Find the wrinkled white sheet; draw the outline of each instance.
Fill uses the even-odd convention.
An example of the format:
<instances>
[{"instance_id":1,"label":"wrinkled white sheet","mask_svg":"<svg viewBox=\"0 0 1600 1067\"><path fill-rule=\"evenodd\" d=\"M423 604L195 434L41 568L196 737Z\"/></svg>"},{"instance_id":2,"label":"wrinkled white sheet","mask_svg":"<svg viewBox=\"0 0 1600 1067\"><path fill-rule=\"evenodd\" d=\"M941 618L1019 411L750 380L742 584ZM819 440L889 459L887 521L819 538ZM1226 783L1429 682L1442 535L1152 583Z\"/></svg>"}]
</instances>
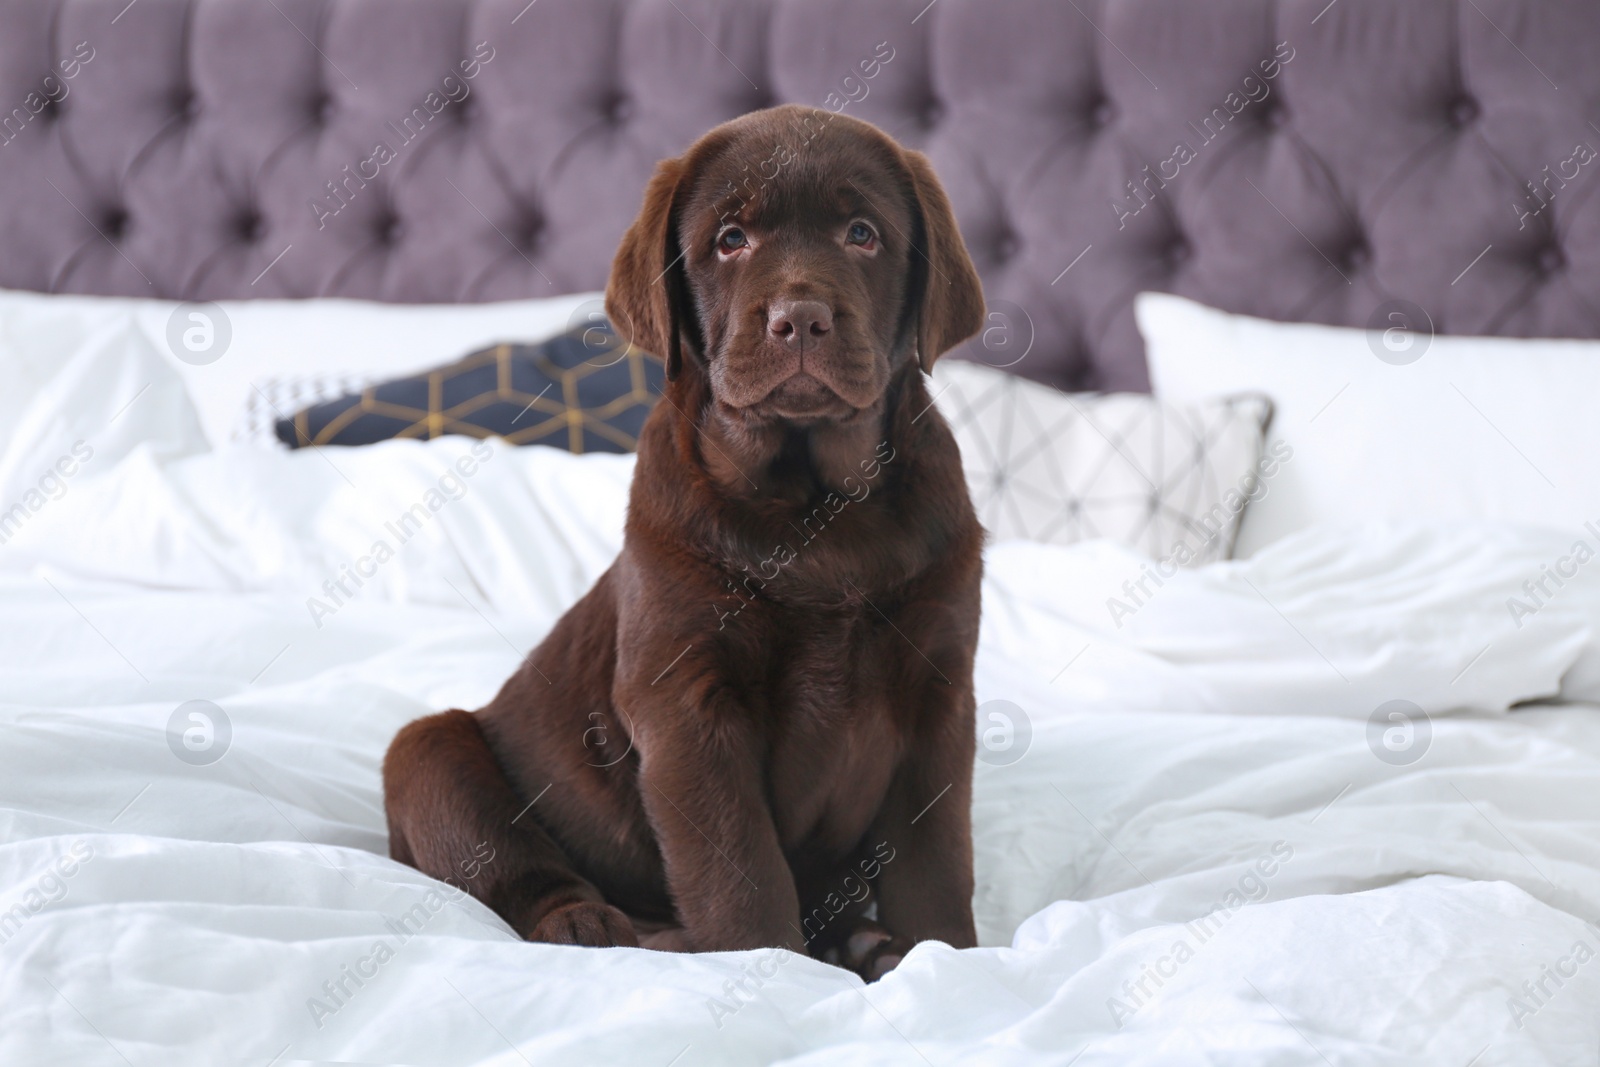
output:
<instances>
[{"instance_id":1,"label":"wrinkled white sheet","mask_svg":"<svg viewBox=\"0 0 1600 1067\"><path fill-rule=\"evenodd\" d=\"M1136 585L1148 562L1108 545L990 547L978 680L982 730L1027 751L1018 761L978 764L975 802L980 950L925 944L876 986L810 960L759 953L688 956L519 943L490 911L387 859L377 766L401 724L442 706L478 706L615 553L631 462L446 440L289 455L240 451L176 455L135 448L79 473L0 549L0 1064L760 1064L1564 1064L1593 1061L1600 1038L1600 832L1600 709L1585 704L1505 710L1571 688L1589 660L1600 600L1585 564L1527 616L1506 603L1587 535L1475 527L1314 530L1240 562ZM215 701L232 725L226 755L205 767L180 761L169 744L168 719L188 700ZM1389 700L1411 701L1414 761L1367 721ZM388 524L423 506L403 544ZM410 935L387 925L421 904ZM356 595L335 598L323 584L343 578Z\"/></svg>"}]
</instances>

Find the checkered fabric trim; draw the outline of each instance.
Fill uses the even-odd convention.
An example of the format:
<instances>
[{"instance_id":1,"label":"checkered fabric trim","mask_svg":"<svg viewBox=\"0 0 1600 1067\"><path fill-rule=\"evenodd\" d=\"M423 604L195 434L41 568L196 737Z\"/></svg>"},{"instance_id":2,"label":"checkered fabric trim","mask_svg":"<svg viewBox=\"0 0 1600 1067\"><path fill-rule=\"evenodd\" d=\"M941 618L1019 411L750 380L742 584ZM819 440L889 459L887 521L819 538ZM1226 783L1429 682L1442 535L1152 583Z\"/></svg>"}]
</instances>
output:
<instances>
[{"instance_id":1,"label":"checkered fabric trim","mask_svg":"<svg viewBox=\"0 0 1600 1067\"><path fill-rule=\"evenodd\" d=\"M304 407L360 392L375 381L370 375L334 373L271 377L253 381L244 408L230 433L231 442L277 448L282 446L275 433L275 423Z\"/></svg>"}]
</instances>

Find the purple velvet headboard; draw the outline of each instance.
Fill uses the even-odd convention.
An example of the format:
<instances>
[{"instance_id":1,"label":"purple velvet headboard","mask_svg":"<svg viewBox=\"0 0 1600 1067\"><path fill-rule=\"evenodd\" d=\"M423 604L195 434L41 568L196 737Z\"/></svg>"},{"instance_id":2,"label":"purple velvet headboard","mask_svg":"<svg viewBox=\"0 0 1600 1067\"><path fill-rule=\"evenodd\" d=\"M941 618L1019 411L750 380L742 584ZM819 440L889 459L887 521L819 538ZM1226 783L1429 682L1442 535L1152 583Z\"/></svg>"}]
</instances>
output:
<instances>
[{"instance_id":1,"label":"purple velvet headboard","mask_svg":"<svg viewBox=\"0 0 1600 1067\"><path fill-rule=\"evenodd\" d=\"M339 296L422 302L484 301L598 288L652 166L722 119L779 101L841 107L930 153L949 190L996 316L987 359L1031 376L1071 388L1146 389L1148 381L1129 303L1141 288L1172 290L1229 309L1281 319L1364 325L1385 299L1417 302L1443 333L1600 336L1600 3L1586 0L550 0L0 0L0 287L197 299Z\"/></svg>"}]
</instances>

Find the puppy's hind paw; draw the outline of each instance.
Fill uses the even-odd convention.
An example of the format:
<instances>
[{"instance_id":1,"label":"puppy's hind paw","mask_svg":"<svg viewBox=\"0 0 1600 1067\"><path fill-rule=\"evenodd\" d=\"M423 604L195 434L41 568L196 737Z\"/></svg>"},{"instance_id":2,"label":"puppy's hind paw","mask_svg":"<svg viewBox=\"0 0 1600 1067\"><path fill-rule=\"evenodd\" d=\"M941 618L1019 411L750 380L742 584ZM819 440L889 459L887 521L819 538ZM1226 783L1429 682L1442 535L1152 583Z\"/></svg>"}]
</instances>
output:
<instances>
[{"instance_id":1,"label":"puppy's hind paw","mask_svg":"<svg viewBox=\"0 0 1600 1067\"><path fill-rule=\"evenodd\" d=\"M897 967L912 946L912 942L867 919L859 919L841 943L829 948L823 957L825 961L854 971L866 982L875 982Z\"/></svg>"},{"instance_id":2,"label":"puppy's hind paw","mask_svg":"<svg viewBox=\"0 0 1600 1067\"><path fill-rule=\"evenodd\" d=\"M624 913L615 907L601 903L581 901L557 908L542 918L528 939L548 943L594 947L638 947L638 940L633 924Z\"/></svg>"}]
</instances>

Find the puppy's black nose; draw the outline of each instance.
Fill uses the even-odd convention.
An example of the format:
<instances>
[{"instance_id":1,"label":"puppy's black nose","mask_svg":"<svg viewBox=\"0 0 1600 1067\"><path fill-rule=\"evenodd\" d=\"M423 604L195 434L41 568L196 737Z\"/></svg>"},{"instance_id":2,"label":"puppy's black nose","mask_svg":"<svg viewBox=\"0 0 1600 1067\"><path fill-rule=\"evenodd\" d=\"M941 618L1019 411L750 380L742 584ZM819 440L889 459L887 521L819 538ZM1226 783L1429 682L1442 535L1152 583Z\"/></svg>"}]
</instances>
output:
<instances>
[{"instance_id":1,"label":"puppy's black nose","mask_svg":"<svg viewBox=\"0 0 1600 1067\"><path fill-rule=\"evenodd\" d=\"M830 331L832 326L832 310L827 304L817 301L777 301L769 307L767 328L772 336L787 343L804 345L807 339L820 337Z\"/></svg>"}]
</instances>

